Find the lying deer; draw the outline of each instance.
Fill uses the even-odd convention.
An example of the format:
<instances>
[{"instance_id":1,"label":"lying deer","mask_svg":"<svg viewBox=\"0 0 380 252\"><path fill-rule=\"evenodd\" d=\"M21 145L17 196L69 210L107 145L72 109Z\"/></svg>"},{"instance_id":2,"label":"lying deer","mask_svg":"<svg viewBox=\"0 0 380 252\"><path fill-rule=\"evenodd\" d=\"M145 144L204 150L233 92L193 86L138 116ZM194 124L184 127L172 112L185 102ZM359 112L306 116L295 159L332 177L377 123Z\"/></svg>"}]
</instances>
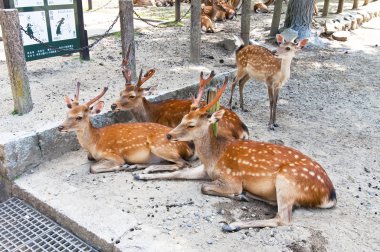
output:
<instances>
[{"instance_id":1,"label":"lying deer","mask_svg":"<svg viewBox=\"0 0 380 252\"><path fill-rule=\"evenodd\" d=\"M201 189L203 194L227 197L232 199L245 200L250 198L259 200L279 206L276 217L266 220L255 220L246 222L238 221L222 227L224 231L234 231L246 228L257 227L274 227L290 223L292 215L293 206L324 208L330 208L336 206L336 194L332 183L324 169L317 162L298 151L289 147L267 143L247 140L228 140L221 136L215 136L212 125L222 119L225 110L221 109L211 114L207 112L218 100L227 86L227 77L224 84L217 93L214 99L208 104L190 112L184 116L180 124L167 134L167 138L174 143L181 141L194 141L195 149L203 165L195 168L171 172L151 174L134 174L135 178L139 180L166 179L212 179L210 183L203 184Z\"/></svg>"},{"instance_id":2,"label":"lying deer","mask_svg":"<svg viewBox=\"0 0 380 252\"><path fill-rule=\"evenodd\" d=\"M245 85L249 79L253 78L265 82L267 86L270 105L270 113L269 128L274 130L274 127L278 127L276 120L276 109L280 88L286 83L290 77L290 66L293 58L296 52L301 49L307 44L308 40L303 38L299 43L295 43L292 41L285 41L282 35L278 34L276 37L279 45L275 54L271 51L264 47L256 45L241 46L236 52L236 61L237 67L236 80L232 85L231 93L229 103L230 109L232 106L232 98L236 84L239 82L240 108L244 111L248 111L244 109L243 90Z\"/></svg>"},{"instance_id":3,"label":"lying deer","mask_svg":"<svg viewBox=\"0 0 380 252\"><path fill-rule=\"evenodd\" d=\"M225 19L225 13L227 12L225 8L223 6L221 1L216 1L211 4L213 5L208 5L202 4L201 7L201 14L204 15L208 16L212 21L224 21Z\"/></svg>"},{"instance_id":4,"label":"lying deer","mask_svg":"<svg viewBox=\"0 0 380 252\"><path fill-rule=\"evenodd\" d=\"M263 3L261 2L255 4L254 7L254 12L257 13L261 12L262 13L267 13L268 11L268 7L269 5L274 3L275 0L267 0L267 1ZM315 17L316 16L318 16L319 10L318 11L317 1L314 1L313 8ZM285 3L288 4L288 2L289 1L285 0Z\"/></svg>"},{"instance_id":5,"label":"lying deer","mask_svg":"<svg viewBox=\"0 0 380 252\"><path fill-rule=\"evenodd\" d=\"M132 84L131 70L127 68L128 62L128 53L122 64L123 68L123 74L126 80L125 89L121 92L118 100L110 106L113 111L122 110L130 110L137 122L152 122L162 124L170 127L174 127L178 125L183 117L190 109L192 105L192 100L171 99L157 102L150 102L145 97L146 93L149 92L150 88L143 88L142 85L150 78L154 75L155 71L151 69L142 77L141 72L138 84ZM225 108L225 116L219 124L219 131L222 136L239 139L246 139L249 135L248 128L233 111ZM198 103L200 103L206 85L211 81L215 74L212 71L209 77L205 79L202 72L200 75L200 86L197 97L192 99Z\"/></svg>"},{"instance_id":6,"label":"lying deer","mask_svg":"<svg viewBox=\"0 0 380 252\"><path fill-rule=\"evenodd\" d=\"M202 14L201 17L201 28L205 27L205 32L208 33L206 32L214 33L215 31L214 32L215 27L214 22L206 15Z\"/></svg>"},{"instance_id":7,"label":"lying deer","mask_svg":"<svg viewBox=\"0 0 380 252\"><path fill-rule=\"evenodd\" d=\"M116 124L111 125L100 128L94 128L90 120L91 114L100 113L105 102L101 101L92 106L96 102L106 93L107 89L105 87L101 94L81 105L79 103L79 82L73 100L66 96L65 101L69 109L66 120L57 129L62 132L76 131L77 137L81 146L89 152L89 159L100 161L91 165L90 170L93 173L117 171L135 167L143 168L153 164L168 160L176 165L168 166L153 166L146 169L146 172L161 170L175 170L189 165L187 161L191 159L194 153L193 149L186 142L178 143L173 143L168 141L165 136L171 128L158 124L152 123L138 123ZM137 165L130 166L132 164L143 164L139 166Z\"/></svg>"}]
</instances>

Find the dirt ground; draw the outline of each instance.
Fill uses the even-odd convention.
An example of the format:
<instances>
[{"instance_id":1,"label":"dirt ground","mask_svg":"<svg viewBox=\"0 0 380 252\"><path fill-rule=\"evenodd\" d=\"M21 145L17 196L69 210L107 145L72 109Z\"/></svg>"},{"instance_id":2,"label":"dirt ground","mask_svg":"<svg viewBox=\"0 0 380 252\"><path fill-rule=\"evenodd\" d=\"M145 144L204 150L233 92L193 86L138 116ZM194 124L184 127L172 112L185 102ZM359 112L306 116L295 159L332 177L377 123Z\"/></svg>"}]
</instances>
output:
<instances>
[{"instance_id":1,"label":"dirt ground","mask_svg":"<svg viewBox=\"0 0 380 252\"><path fill-rule=\"evenodd\" d=\"M329 210L296 209L292 226L269 229L253 229L231 234L221 233L219 222L237 219L266 218L274 216L276 209L258 202L246 203L200 195L200 182L163 181L155 182L133 182L131 175L126 173L98 175L88 175L86 165L68 177L61 168L61 176L66 176L67 183L73 187L87 187L97 181L104 181L102 187L127 179L126 191L113 191L114 196L120 201L114 202L105 199L109 206L118 205L128 194L131 198L120 216L129 216L129 212L152 232L135 229L122 236L123 232L116 232L114 237L121 236L125 249L143 250L163 241L173 250L235 251L240 248L264 251L380 251L380 202L379 198L380 190L380 104L379 100L380 60L380 18L375 18L360 29L353 31L348 41L343 43L324 39L325 48L306 48L293 60L290 80L281 91L278 109L278 123L282 126L275 131L268 131L269 109L265 87L262 83L250 82L245 89L245 103L250 112L237 111L249 128L251 139L263 141L280 140L312 157L322 164L330 176L336 188L338 201L337 208ZM35 108L33 112L23 117L11 116L12 102L4 62L0 62L0 95L1 99L0 126L1 131L29 131L40 127L48 121L63 120L66 109L63 102L64 95L73 93L76 80L83 83L81 98L86 99L97 94L104 85L109 85L110 89L104 100L108 107L124 84L119 68L120 58L120 39L114 36L108 38L92 52L92 61L80 62L76 56L55 58L28 63ZM159 85L159 93L198 82L200 70L221 72L233 70L234 61L233 52L227 51L217 44L225 37L238 33L235 28L239 26L239 21L235 20L219 26L224 32L202 35L202 66L191 66L187 60L189 53L188 26L163 29L144 29L136 34L138 68L157 68L157 74L149 83ZM252 15L252 38L263 43L263 35L269 29L271 14ZM81 152L76 154L75 160L85 160L85 155ZM97 182L98 197L106 197ZM230 91L227 90L221 101L225 104ZM157 204L159 208L155 215L151 208ZM35 174L52 167L43 166ZM140 194L143 189L141 199L132 197ZM173 205L174 213L166 209ZM154 194L160 194L150 202ZM51 201L57 200L52 194Z\"/></svg>"}]
</instances>

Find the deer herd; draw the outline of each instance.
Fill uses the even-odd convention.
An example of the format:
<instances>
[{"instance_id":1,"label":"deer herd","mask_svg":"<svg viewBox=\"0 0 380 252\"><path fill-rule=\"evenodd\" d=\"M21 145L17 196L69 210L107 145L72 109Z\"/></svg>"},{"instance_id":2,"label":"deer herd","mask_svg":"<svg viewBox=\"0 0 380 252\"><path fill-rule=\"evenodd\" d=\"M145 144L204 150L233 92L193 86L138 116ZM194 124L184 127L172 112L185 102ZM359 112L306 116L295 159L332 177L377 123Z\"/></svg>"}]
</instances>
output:
<instances>
[{"instance_id":1,"label":"deer herd","mask_svg":"<svg viewBox=\"0 0 380 252\"><path fill-rule=\"evenodd\" d=\"M152 88L142 86L156 73L153 68L144 73L140 72L137 82L132 81L132 71L128 68L129 50L122 62L122 72L125 79L125 85L118 98L111 106L111 111L129 110L132 114L136 122L114 124L98 128L92 126L91 115L99 113L105 104L101 99L107 92L107 87L96 97L84 103L79 103L80 83L77 84L73 100L66 96L65 101L69 109L66 119L57 129L62 132L75 131L80 144L88 153L88 159L94 161L90 166L90 173L122 171L133 171L135 180L202 180L206 181L201 188L203 194L225 197L237 200L260 200L272 205L277 205L278 211L274 218L265 220L239 221L224 225L223 230L228 232L248 228L273 227L289 224L291 220L293 207L333 208L336 204L336 196L334 187L326 172L319 163L297 150L286 146L250 140L247 126L231 108L234 86L239 84L240 106L244 112L243 89L248 80L252 78L267 83L270 106L269 130L279 126L276 122L276 109L280 87L290 78L290 65L295 53L307 44L307 40L302 40L297 43L293 41L285 41L281 35L276 35L279 46L276 53L257 45L240 46L236 51L237 74L231 84L226 76L223 84L212 100L205 102L202 98L205 90L215 76L213 71L206 77L201 73L197 96L190 99L171 99L158 102L152 102L145 98ZM221 107L213 113L209 111L217 103L229 84L231 88L229 107ZM192 167L195 159L200 160L200 166ZM217 135L214 127L217 122Z\"/></svg>"}]
</instances>

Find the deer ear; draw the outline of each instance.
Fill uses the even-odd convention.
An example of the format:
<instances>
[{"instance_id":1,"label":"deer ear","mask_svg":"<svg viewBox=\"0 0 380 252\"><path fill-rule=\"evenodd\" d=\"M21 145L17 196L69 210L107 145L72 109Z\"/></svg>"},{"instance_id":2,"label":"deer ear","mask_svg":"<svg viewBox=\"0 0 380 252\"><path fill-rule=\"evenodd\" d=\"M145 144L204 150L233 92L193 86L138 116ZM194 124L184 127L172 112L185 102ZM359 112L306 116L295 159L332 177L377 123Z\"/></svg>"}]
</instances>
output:
<instances>
[{"instance_id":1,"label":"deer ear","mask_svg":"<svg viewBox=\"0 0 380 252\"><path fill-rule=\"evenodd\" d=\"M220 110L219 110L213 113L209 119L208 120L209 124L212 124L218 122L223 116L225 112L226 111L222 109Z\"/></svg>"},{"instance_id":2,"label":"deer ear","mask_svg":"<svg viewBox=\"0 0 380 252\"><path fill-rule=\"evenodd\" d=\"M283 43L284 43L284 38L281 34L277 34L276 37L277 42L279 45Z\"/></svg>"},{"instance_id":3,"label":"deer ear","mask_svg":"<svg viewBox=\"0 0 380 252\"><path fill-rule=\"evenodd\" d=\"M64 99L68 108L71 109L72 107L72 103L71 99L67 96L65 96Z\"/></svg>"},{"instance_id":4,"label":"deer ear","mask_svg":"<svg viewBox=\"0 0 380 252\"><path fill-rule=\"evenodd\" d=\"M303 39L298 43L298 47L301 49L306 46L307 42L308 44L308 39Z\"/></svg>"},{"instance_id":5,"label":"deer ear","mask_svg":"<svg viewBox=\"0 0 380 252\"><path fill-rule=\"evenodd\" d=\"M101 101L96 104L96 105L91 108L91 113L94 114L99 114L103 108L104 106L104 101Z\"/></svg>"}]
</instances>

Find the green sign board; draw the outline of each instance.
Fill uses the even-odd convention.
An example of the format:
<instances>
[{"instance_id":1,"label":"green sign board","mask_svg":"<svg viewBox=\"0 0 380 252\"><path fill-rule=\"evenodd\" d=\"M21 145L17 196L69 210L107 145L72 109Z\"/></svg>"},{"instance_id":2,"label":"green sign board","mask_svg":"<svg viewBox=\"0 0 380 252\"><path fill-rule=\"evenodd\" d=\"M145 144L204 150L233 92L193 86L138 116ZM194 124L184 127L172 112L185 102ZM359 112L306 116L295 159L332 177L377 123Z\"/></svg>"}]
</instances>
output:
<instances>
[{"instance_id":1,"label":"green sign board","mask_svg":"<svg viewBox=\"0 0 380 252\"><path fill-rule=\"evenodd\" d=\"M24 46L26 60L30 61L50 57L66 54L69 52L58 50L55 48L66 50L76 49L81 47L80 38L80 30L78 12L78 4L82 4L81 1L73 0L9 0L8 7L17 9L19 13L20 24L28 34L32 35L36 38L43 42L42 44L32 39L22 31L23 44ZM82 7L79 5L79 11L82 11ZM83 18L82 12L79 17Z\"/></svg>"}]
</instances>

